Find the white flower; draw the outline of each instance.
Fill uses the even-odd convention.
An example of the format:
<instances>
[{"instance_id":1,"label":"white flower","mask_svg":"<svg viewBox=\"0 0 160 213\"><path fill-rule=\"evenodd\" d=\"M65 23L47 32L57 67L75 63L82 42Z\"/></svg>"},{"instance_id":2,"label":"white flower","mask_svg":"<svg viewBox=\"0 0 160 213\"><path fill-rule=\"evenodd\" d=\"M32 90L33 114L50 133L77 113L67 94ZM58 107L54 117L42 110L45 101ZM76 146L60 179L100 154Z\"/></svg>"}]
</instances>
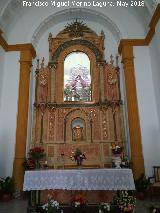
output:
<instances>
[{"instance_id":1,"label":"white flower","mask_svg":"<svg viewBox=\"0 0 160 213\"><path fill-rule=\"evenodd\" d=\"M79 207L80 206L80 202L76 201L78 202L75 202L75 207Z\"/></svg>"},{"instance_id":2,"label":"white flower","mask_svg":"<svg viewBox=\"0 0 160 213\"><path fill-rule=\"evenodd\" d=\"M107 206L107 211L110 211L110 206Z\"/></svg>"},{"instance_id":3,"label":"white flower","mask_svg":"<svg viewBox=\"0 0 160 213\"><path fill-rule=\"evenodd\" d=\"M52 195L50 194L47 195L49 201L50 200L52 199Z\"/></svg>"},{"instance_id":4,"label":"white flower","mask_svg":"<svg viewBox=\"0 0 160 213\"><path fill-rule=\"evenodd\" d=\"M59 203L57 201L53 200L49 200L48 203L44 204L42 207L43 209L47 211L49 207L50 207L54 208L59 209Z\"/></svg>"},{"instance_id":5,"label":"white flower","mask_svg":"<svg viewBox=\"0 0 160 213\"><path fill-rule=\"evenodd\" d=\"M42 207L44 210L48 209L48 203L47 203L42 206Z\"/></svg>"}]
</instances>

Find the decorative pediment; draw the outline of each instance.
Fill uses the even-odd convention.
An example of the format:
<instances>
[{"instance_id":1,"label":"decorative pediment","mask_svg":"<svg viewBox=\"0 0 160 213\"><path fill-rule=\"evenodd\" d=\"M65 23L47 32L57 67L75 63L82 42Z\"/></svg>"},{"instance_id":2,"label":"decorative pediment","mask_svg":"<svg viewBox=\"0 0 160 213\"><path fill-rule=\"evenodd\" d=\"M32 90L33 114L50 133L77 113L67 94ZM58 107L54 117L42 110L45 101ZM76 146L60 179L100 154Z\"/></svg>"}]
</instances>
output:
<instances>
[{"instance_id":1,"label":"decorative pediment","mask_svg":"<svg viewBox=\"0 0 160 213\"><path fill-rule=\"evenodd\" d=\"M83 37L85 32L85 34L91 34L93 37L93 35L96 36L98 35L92 30L84 23L83 22L83 21L80 22L76 20L76 21L73 22L69 24L68 23L64 30L61 31L57 36L57 37L61 36L63 37L65 35L70 35L68 36L72 38L75 37Z\"/></svg>"},{"instance_id":2,"label":"decorative pediment","mask_svg":"<svg viewBox=\"0 0 160 213\"><path fill-rule=\"evenodd\" d=\"M100 35L98 35L84 23L76 20L77 21L72 22L66 26L63 30L58 33L56 37L52 37L52 33L50 33L48 38L49 44L49 66L53 66L57 60L57 59L62 52L68 48L72 46L79 46L84 47L81 49L88 48L95 54L97 62L98 61L104 61L104 42L105 36L103 31L102 30ZM74 48L73 52L78 50ZM84 51L83 49L82 52Z\"/></svg>"}]
</instances>

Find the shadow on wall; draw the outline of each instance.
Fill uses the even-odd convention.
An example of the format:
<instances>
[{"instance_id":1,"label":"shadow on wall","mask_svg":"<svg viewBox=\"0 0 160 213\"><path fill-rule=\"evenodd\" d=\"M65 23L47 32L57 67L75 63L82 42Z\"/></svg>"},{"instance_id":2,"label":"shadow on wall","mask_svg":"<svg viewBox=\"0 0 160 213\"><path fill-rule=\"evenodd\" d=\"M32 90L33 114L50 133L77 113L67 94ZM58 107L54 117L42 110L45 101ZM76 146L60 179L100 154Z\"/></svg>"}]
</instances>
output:
<instances>
[{"instance_id":1,"label":"shadow on wall","mask_svg":"<svg viewBox=\"0 0 160 213\"><path fill-rule=\"evenodd\" d=\"M0 133L0 177L12 176L12 171L14 152L13 138L15 138L15 135L11 140L11 132L8 131L8 132L4 130L4 133L3 130L4 129L3 126L2 119L0 124L1 128Z\"/></svg>"},{"instance_id":2,"label":"shadow on wall","mask_svg":"<svg viewBox=\"0 0 160 213\"><path fill-rule=\"evenodd\" d=\"M159 165L160 159L159 151L158 153L157 150L160 150L160 132L157 126L150 126L150 128L145 131L147 132L146 134L148 138L145 142L143 138L143 151L145 167L145 173L147 177L149 177L153 175L152 171L152 167L155 166ZM147 142L149 143L146 143Z\"/></svg>"}]
</instances>

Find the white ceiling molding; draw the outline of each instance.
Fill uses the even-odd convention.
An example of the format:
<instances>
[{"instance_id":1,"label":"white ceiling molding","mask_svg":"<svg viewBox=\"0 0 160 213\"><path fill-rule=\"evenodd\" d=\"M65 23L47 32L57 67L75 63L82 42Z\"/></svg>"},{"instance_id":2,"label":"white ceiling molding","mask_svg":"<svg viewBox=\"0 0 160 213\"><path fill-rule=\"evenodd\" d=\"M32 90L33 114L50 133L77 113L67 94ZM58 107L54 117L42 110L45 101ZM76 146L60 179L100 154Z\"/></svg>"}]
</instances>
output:
<instances>
[{"instance_id":1,"label":"white ceiling molding","mask_svg":"<svg viewBox=\"0 0 160 213\"><path fill-rule=\"evenodd\" d=\"M4 29L5 29L10 22L14 19L14 15L15 16L19 13L24 9L22 5L22 0L1 0L0 5L0 22ZM148 12L151 16L152 15L155 8L160 1L160 0L145 0L145 8ZM133 10L141 9L142 8L132 7ZM112 2L116 2L116 0L112 0ZM143 13L141 13L141 16L143 16Z\"/></svg>"},{"instance_id":2,"label":"white ceiling molding","mask_svg":"<svg viewBox=\"0 0 160 213\"><path fill-rule=\"evenodd\" d=\"M122 35L119 29L115 23L108 17L104 15L99 12L88 9L83 8L83 10L78 8L73 8L71 9L67 9L56 13L51 15L45 19L44 20L37 28L34 33L31 40L32 44L36 47L37 44L42 35L43 34L47 31L46 30L50 28L55 26L56 24L68 21L72 21L76 19L84 21L91 21L95 23L98 23L102 25L108 29L112 34L117 42L122 38Z\"/></svg>"}]
</instances>

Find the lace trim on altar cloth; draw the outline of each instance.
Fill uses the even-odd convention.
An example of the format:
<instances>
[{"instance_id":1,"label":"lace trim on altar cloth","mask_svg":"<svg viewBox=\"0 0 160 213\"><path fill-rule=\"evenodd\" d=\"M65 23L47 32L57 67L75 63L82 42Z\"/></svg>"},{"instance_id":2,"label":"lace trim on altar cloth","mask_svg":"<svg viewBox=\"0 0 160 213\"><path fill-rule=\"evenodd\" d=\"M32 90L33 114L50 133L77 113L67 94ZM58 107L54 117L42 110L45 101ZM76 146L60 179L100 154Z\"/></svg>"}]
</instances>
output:
<instances>
[{"instance_id":1,"label":"lace trim on altar cloth","mask_svg":"<svg viewBox=\"0 0 160 213\"><path fill-rule=\"evenodd\" d=\"M23 189L24 191L37 190L53 189L74 190L135 190L134 180L133 177L132 170L130 169L77 169L79 170L74 169L72 170L45 170L27 171L25 172Z\"/></svg>"}]
</instances>

